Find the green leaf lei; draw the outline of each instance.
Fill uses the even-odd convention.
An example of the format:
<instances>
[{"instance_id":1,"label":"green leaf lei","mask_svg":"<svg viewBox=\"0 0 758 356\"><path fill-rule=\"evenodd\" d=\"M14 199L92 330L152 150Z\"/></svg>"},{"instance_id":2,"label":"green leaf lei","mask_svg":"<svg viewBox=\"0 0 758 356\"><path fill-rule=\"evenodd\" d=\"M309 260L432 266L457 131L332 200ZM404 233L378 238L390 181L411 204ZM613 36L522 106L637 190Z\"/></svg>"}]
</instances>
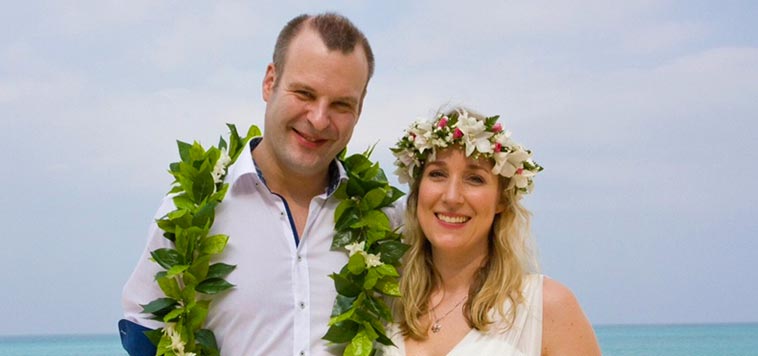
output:
<instances>
[{"instance_id":1,"label":"green leaf lei","mask_svg":"<svg viewBox=\"0 0 758 356\"><path fill-rule=\"evenodd\" d=\"M403 255L409 246L401 242L401 235L392 227L388 218L381 209L392 206L404 193L389 184L383 171L377 163L372 163L369 159L373 147L361 154L356 154L342 160L348 175L347 183L341 185L333 195L341 201L335 212L335 234L332 244L332 249L346 248L349 252L349 262L339 272L331 274L338 294L336 298L328 330L323 339L337 343L347 343L343 356L366 356L372 354L374 341L387 345L393 345L385 333L384 323L392 321L392 313L385 301L385 296L396 297L400 296L398 268Z\"/></svg>"},{"instance_id":2,"label":"green leaf lei","mask_svg":"<svg viewBox=\"0 0 758 356\"><path fill-rule=\"evenodd\" d=\"M151 252L152 259L164 269L156 274L155 279L165 296L143 306L143 313L154 314L154 319L164 321L165 327L145 333L157 347L157 356L193 356L220 355L215 337L211 330L203 328L213 295L226 291L234 286L224 279L236 266L220 263L210 264L211 256L219 254L224 250L229 237L223 234L209 235L215 216L215 209L225 196L228 189L228 183L223 183L227 168L236 160L250 138L260 135L260 130L254 125L249 128L246 137L239 137L235 125L227 124L231 132L228 143L221 137L218 147L210 147L207 151L197 142L190 144L178 141L178 145L181 161L170 164L169 173L175 177L171 191L176 209L157 220L158 227L164 231L163 236L173 243L173 247L157 249Z\"/></svg>"},{"instance_id":3,"label":"green leaf lei","mask_svg":"<svg viewBox=\"0 0 758 356\"><path fill-rule=\"evenodd\" d=\"M173 247L151 250L152 259L164 269L156 274L155 279L165 296L142 306L144 313L152 314L154 319L164 322L165 327L145 333L157 346L157 356L218 356L219 351L213 331L203 328L213 296L234 287L224 279L236 266L220 263L210 264L211 256L222 253L230 236L221 234L209 235L215 216L215 209L226 195L229 183L223 183L227 167L234 163L249 139L260 135L260 130L254 125L249 128L246 137L239 137L235 125L227 124L230 130L229 145L222 137L218 146L206 150L198 143L189 144L178 141L181 162L171 163L169 172L176 178L170 191L176 209L157 220L158 227L165 232L163 236L173 243ZM337 293L329 329L323 338L334 343L347 343L343 356L366 356L372 354L374 341L387 345L393 344L385 333L384 323L392 321L391 311L383 298L399 296L398 267L402 256L408 248L381 209L390 206L405 193L389 184L379 165L369 161L372 148L363 153L341 158L348 175L347 183L342 183L333 196L341 201L335 212L335 233L331 249L346 248L349 252L349 261L339 272L331 274Z\"/></svg>"}]
</instances>

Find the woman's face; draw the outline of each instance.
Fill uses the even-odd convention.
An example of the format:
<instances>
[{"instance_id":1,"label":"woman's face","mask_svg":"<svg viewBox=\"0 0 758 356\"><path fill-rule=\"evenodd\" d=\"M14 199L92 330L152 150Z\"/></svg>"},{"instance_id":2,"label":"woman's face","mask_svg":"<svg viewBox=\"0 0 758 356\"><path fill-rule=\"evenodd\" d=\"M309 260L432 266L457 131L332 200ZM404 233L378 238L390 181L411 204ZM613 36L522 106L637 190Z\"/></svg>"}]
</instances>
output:
<instances>
[{"instance_id":1,"label":"woman's face","mask_svg":"<svg viewBox=\"0 0 758 356\"><path fill-rule=\"evenodd\" d=\"M436 160L427 162L420 181L417 208L417 214L420 226L432 246L436 250L466 254L479 251L486 251L488 237L495 215L503 210L504 206L499 199L501 191L498 181L498 177L491 172L493 166L491 160L467 158L462 149L455 147L437 151Z\"/></svg>"}]
</instances>

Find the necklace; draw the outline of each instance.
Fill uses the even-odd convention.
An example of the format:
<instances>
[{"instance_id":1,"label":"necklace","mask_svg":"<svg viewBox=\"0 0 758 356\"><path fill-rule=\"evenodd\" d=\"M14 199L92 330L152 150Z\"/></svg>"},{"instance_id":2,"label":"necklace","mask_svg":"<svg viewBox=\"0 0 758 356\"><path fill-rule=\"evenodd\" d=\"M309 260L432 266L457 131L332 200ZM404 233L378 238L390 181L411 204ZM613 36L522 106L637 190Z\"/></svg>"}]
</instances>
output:
<instances>
[{"instance_id":1,"label":"necklace","mask_svg":"<svg viewBox=\"0 0 758 356\"><path fill-rule=\"evenodd\" d=\"M436 318L436 315L434 313L435 307L431 309L431 315L435 319L433 323L432 322L431 331L434 333L438 333L441 329L442 327L440 323L441 321L455 310L467 299L467 296L463 296L465 297L458 302L449 310L443 315L439 318Z\"/></svg>"}]
</instances>

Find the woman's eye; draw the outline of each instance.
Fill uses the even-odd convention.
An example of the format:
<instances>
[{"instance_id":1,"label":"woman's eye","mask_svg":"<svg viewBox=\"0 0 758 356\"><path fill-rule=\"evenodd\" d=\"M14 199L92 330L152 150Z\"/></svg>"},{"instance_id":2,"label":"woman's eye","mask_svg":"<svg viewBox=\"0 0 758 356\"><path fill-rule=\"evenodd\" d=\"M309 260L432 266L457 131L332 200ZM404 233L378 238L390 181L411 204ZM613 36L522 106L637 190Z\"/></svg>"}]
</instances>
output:
<instances>
[{"instance_id":1,"label":"woman's eye","mask_svg":"<svg viewBox=\"0 0 758 356\"><path fill-rule=\"evenodd\" d=\"M472 182L476 184L482 184L486 183L486 181L483 177L474 175L476 176L470 176L469 179Z\"/></svg>"},{"instance_id":2,"label":"woman's eye","mask_svg":"<svg viewBox=\"0 0 758 356\"><path fill-rule=\"evenodd\" d=\"M433 178L440 177L444 177L444 172L443 172L439 170L433 170L428 173L429 178L430 177Z\"/></svg>"}]
</instances>

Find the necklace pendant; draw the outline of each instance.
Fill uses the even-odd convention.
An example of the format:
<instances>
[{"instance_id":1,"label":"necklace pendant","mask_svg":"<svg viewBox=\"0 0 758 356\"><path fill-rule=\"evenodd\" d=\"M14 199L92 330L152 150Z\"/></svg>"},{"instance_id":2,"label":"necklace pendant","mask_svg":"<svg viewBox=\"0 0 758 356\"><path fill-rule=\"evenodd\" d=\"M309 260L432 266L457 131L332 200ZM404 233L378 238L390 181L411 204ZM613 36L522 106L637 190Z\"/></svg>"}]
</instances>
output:
<instances>
[{"instance_id":1,"label":"necklace pendant","mask_svg":"<svg viewBox=\"0 0 758 356\"><path fill-rule=\"evenodd\" d=\"M438 323L434 323L431 328L431 331L434 333L438 333L441 329L441 325Z\"/></svg>"}]
</instances>

